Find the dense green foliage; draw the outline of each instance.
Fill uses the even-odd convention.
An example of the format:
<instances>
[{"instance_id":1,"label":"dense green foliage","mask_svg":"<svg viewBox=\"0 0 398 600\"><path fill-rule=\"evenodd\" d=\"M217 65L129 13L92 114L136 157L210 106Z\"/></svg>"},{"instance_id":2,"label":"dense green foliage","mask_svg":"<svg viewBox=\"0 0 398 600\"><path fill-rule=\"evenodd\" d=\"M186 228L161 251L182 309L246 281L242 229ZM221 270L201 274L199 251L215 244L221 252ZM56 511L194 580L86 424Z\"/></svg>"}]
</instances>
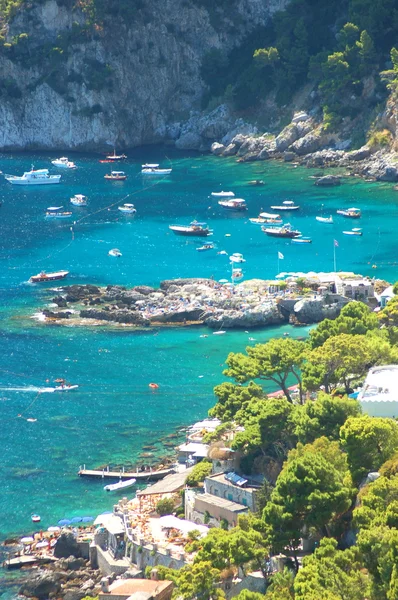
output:
<instances>
[{"instance_id":1,"label":"dense green foliage","mask_svg":"<svg viewBox=\"0 0 398 600\"><path fill-rule=\"evenodd\" d=\"M174 503L172 499L168 498L164 498L160 500L159 500L156 506L156 512L161 516L172 514L174 510Z\"/></svg>"},{"instance_id":2,"label":"dense green foliage","mask_svg":"<svg viewBox=\"0 0 398 600\"><path fill-rule=\"evenodd\" d=\"M208 461L204 460L195 465L192 470L188 475L186 479L186 485L193 487L204 481L204 479L210 475L212 470L212 463Z\"/></svg>"}]
</instances>

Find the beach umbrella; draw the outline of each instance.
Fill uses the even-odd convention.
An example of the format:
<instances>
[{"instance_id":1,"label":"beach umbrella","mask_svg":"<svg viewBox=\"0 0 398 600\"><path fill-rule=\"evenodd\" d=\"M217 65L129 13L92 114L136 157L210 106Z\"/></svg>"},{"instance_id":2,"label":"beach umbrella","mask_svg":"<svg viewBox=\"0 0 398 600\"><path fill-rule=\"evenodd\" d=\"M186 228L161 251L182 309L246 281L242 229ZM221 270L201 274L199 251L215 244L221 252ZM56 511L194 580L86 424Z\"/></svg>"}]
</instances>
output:
<instances>
[{"instance_id":1,"label":"beach umbrella","mask_svg":"<svg viewBox=\"0 0 398 600\"><path fill-rule=\"evenodd\" d=\"M60 532L61 528L58 526L51 526L46 530L49 532Z\"/></svg>"},{"instance_id":2,"label":"beach umbrella","mask_svg":"<svg viewBox=\"0 0 398 600\"><path fill-rule=\"evenodd\" d=\"M86 516L82 517L81 521L85 523L90 522L94 520L94 517L90 516Z\"/></svg>"},{"instance_id":3,"label":"beach umbrella","mask_svg":"<svg viewBox=\"0 0 398 600\"><path fill-rule=\"evenodd\" d=\"M82 518L80 517L73 517L70 521L71 524L79 523L82 522Z\"/></svg>"},{"instance_id":4,"label":"beach umbrella","mask_svg":"<svg viewBox=\"0 0 398 600\"><path fill-rule=\"evenodd\" d=\"M63 526L67 526L71 524L71 521L68 519L60 519L62 520L58 521L58 525L62 527Z\"/></svg>"},{"instance_id":5,"label":"beach umbrella","mask_svg":"<svg viewBox=\"0 0 398 600\"><path fill-rule=\"evenodd\" d=\"M219 283L226 284L224 283L228 283L230 282L226 279L221 279L220 278Z\"/></svg>"},{"instance_id":6,"label":"beach umbrella","mask_svg":"<svg viewBox=\"0 0 398 600\"><path fill-rule=\"evenodd\" d=\"M20 542L24 544L29 544L33 542L34 542L34 538L30 536L25 537L21 538Z\"/></svg>"},{"instance_id":7,"label":"beach umbrella","mask_svg":"<svg viewBox=\"0 0 398 600\"><path fill-rule=\"evenodd\" d=\"M48 546L48 541L42 541L36 544L36 548L43 548Z\"/></svg>"}]
</instances>

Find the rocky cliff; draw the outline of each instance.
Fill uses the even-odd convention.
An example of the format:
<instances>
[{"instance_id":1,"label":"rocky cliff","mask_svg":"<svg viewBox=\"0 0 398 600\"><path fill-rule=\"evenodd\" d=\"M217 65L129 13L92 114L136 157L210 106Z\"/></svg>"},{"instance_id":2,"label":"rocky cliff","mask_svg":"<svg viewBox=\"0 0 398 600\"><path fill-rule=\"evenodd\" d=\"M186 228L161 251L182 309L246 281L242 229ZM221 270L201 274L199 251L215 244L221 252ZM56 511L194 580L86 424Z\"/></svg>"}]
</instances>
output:
<instances>
[{"instance_id":1,"label":"rocky cliff","mask_svg":"<svg viewBox=\"0 0 398 600\"><path fill-rule=\"evenodd\" d=\"M283 9L289 0L232 0L215 4L206 0L131 0L128 16L110 10L117 2L109 2L105 16L98 20L90 12L91 0L47 0L40 2L23 2L7 27L5 42L0 55L0 147L4 149L46 148L50 149L105 150L116 145L118 149L179 138L179 147L205 147L231 130L242 125L221 108L213 119L203 121L198 137L196 120L206 88L200 75L203 58L211 49L221 48L226 52L239 45L257 27L264 26L275 11Z\"/></svg>"}]
</instances>

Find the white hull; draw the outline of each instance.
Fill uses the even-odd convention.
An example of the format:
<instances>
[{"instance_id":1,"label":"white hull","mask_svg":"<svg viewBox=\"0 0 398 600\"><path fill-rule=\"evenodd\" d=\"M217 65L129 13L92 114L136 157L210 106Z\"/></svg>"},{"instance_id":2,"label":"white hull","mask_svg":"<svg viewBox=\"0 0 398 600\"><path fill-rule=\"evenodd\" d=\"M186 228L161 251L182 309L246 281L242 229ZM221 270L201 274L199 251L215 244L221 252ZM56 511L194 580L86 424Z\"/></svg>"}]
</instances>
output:
<instances>
[{"instance_id":1,"label":"white hull","mask_svg":"<svg viewBox=\"0 0 398 600\"><path fill-rule=\"evenodd\" d=\"M327 218L325 217L321 217L317 216L316 219L319 222L326 224L333 224L333 218L331 217Z\"/></svg>"},{"instance_id":2,"label":"white hull","mask_svg":"<svg viewBox=\"0 0 398 600\"><path fill-rule=\"evenodd\" d=\"M54 392L65 392L73 390L78 388L80 386L76 385L66 385L64 386L58 386L54 388Z\"/></svg>"},{"instance_id":3,"label":"white hull","mask_svg":"<svg viewBox=\"0 0 398 600\"><path fill-rule=\"evenodd\" d=\"M163 175L170 174L172 171L172 169L142 169L142 174L149 175Z\"/></svg>"},{"instance_id":4,"label":"white hull","mask_svg":"<svg viewBox=\"0 0 398 600\"><path fill-rule=\"evenodd\" d=\"M34 180L29 180L21 178L17 178L12 176L5 176L5 179L10 183L14 185L41 185L56 184L60 183L61 176L56 175L46 180L42 179Z\"/></svg>"},{"instance_id":5,"label":"white hull","mask_svg":"<svg viewBox=\"0 0 398 600\"><path fill-rule=\"evenodd\" d=\"M226 198L232 198L236 195L231 191L227 191L229 192L220 191L222 192L213 192L212 191L211 196L215 197Z\"/></svg>"},{"instance_id":6,"label":"white hull","mask_svg":"<svg viewBox=\"0 0 398 600\"><path fill-rule=\"evenodd\" d=\"M136 478L134 478L127 480L123 481L119 481L118 483L104 486L104 490L107 491L115 491L122 490L130 488L134 486L136 482Z\"/></svg>"}]
</instances>

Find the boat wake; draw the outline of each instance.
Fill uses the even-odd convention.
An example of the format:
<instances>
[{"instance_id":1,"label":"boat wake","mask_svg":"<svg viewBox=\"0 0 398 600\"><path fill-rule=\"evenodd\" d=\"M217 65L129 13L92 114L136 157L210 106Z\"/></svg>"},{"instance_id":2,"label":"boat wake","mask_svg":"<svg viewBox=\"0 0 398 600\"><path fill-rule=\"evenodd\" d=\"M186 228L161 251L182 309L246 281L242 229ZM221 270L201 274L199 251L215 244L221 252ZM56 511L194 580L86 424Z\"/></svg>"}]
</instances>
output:
<instances>
[{"instance_id":1,"label":"boat wake","mask_svg":"<svg viewBox=\"0 0 398 600\"><path fill-rule=\"evenodd\" d=\"M0 387L0 391L10 391L38 393L52 393L56 390L55 389L54 387L49 387L27 386L21 387L23 386L19 387Z\"/></svg>"}]
</instances>

